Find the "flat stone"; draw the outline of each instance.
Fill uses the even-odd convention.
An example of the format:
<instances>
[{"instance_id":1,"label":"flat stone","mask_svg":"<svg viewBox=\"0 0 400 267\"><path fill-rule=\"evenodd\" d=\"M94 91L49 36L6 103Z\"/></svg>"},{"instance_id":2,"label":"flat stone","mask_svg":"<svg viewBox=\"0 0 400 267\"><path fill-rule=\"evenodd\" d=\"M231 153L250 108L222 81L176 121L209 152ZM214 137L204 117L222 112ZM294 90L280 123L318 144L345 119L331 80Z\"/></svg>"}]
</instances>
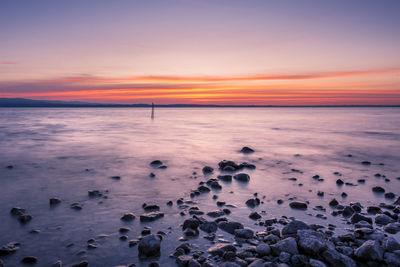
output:
<instances>
[{"instance_id":1,"label":"flat stone","mask_svg":"<svg viewBox=\"0 0 400 267\"><path fill-rule=\"evenodd\" d=\"M140 216L140 221L143 222L149 222L154 221L160 218L164 217L164 213L156 211L154 212L145 213L141 215Z\"/></svg>"}]
</instances>

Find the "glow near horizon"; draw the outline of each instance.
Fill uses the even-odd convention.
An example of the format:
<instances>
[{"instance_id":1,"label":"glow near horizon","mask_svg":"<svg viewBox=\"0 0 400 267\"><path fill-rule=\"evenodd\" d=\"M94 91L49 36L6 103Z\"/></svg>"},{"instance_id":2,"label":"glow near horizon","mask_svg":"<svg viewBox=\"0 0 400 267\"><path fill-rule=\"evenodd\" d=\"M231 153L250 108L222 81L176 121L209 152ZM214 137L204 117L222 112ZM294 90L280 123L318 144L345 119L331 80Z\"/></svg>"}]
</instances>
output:
<instances>
[{"instance_id":1,"label":"glow near horizon","mask_svg":"<svg viewBox=\"0 0 400 267\"><path fill-rule=\"evenodd\" d=\"M400 3L395 1L269 1L145 1L112 1L10 1L0 1L0 31L3 35L0 45L0 97L20 97L38 99L77 100L95 102L126 103L142 103L155 102L161 104L181 103L212 104L308 105L315 104L400 104L400 19L397 14L400 10Z\"/></svg>"}]
</instances>

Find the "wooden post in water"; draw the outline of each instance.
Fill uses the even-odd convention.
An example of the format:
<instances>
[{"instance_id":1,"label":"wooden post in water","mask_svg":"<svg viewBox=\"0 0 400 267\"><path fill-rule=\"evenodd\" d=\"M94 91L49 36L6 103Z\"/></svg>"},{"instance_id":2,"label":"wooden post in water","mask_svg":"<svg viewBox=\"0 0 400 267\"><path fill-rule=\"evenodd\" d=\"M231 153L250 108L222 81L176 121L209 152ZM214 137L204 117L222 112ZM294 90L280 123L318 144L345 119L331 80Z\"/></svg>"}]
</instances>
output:
<instances>
[{"instance_id":1,"label":"wooden post in water","mask_svg":"<svg viewBox=\"0 0 400 267\"><path fill-rule=\"evenodd\" d=\"M151 119L154 119L154 103L152 103L152 108L151 115Z\"/></svg>"}]
</instances>

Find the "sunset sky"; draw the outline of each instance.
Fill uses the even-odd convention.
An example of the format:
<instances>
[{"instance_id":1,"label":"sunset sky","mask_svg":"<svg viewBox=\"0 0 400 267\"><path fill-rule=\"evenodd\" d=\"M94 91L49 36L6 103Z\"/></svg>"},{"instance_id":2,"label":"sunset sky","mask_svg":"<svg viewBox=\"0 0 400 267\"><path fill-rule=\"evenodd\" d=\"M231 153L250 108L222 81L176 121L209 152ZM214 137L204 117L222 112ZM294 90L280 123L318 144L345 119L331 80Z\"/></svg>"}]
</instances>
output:
<instances>
[{"instance_id":1,"label":"sunset sky","mask_svg":"<svg viewBox=\"0 0 400 267\"><path fill-rule=\"evenodd\" d=\"M93 0L44 1L34 0L0 0L0 97L116 103L152 103L161 104L184 103L188 104L293 105L400 104L400 1L388 0L299 1L171 0L151 1L115 0L111 1Z\"/></svg>"}]
</instances>

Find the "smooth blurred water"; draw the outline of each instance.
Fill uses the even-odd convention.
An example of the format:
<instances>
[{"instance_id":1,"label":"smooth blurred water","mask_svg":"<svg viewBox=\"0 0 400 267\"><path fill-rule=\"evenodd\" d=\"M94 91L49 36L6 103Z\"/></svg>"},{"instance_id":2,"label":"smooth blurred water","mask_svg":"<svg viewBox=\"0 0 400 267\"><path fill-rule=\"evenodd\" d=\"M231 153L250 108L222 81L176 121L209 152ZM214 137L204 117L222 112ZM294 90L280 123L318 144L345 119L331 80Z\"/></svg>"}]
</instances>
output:
<instances>
[{"instance_id":1,"label":"smooth blurred water","mask_svg":"<svg viewBox=\"0 0 400 267\"><path fill-rule=\"evenodd\" d=\"M11 241L22 242L19 252L4 259L6 266L18 266L22 257L32 255L39 258L38 266L46 266L60 259L67 265L87 258L91 266L111 266L132 263L146 266L149 262L139 262L137 255L137 247L129 248L127 242L120 241L118 229L126 224L133 229L128 233L129 239L136 239L144 226L151 226L154 233L160 230L168 232L162 243L161 263L169 265L174 261L167 257L179 243L178 238L182 233L179 225L183 220L175 203L180 196L189 199L190 189L195 189L200 181L206 181L201 172L202 166L209 165L215 168L214 177L218 176L217 163L224 159L251 162L257 166L256 170L247 172L251 177L249 184L224 183L221 191L203 195L194 199L203 211L217 210L212 194L219 194L219 200L239 206L227 217L231 220L239 220L255 229L263 230L247 217L251 210L243 203L256 192L265 197L265 203L253 210L265 211L264 219L285 215L324 225L331 223L338 225L338 232L348 227L340 216L332 217L327 203L335 196L341 203L358 202L367 205L393 202L371 192L371 186L381 185L389 192L400 194L400 161L400 108L156 108L155 119L150 120L150 110L144 108L4 108L0 112L0 246ZM141 207L144 202L159 204L166 214L164 218L152 223L140 223L138 218L132 223L121 223L120 216L128 210L140 215L144 212ZM8 211L15 206L25 207L34 220L22 226ZM288 206L290 197L311 201L307 211L293 211ZM356 184L359 177L367 180L365 185L336 187L334 173L340 172L344 181ZM87 190L109 190L108 199L89 199ZM328 221L312 216L318 213L311 208L317 205L327 206ZM159 158L169 167L164 170L154 170L148 163ZM86 251L86 240L96 238L99 248ZM202 249L211 245L201 236L192 241ZM63 200L59 206L50 209L48 199L55 196ZM250 146L257 152L246 156L238 152L243 146ZM81 211L71 210L69 204L79 202L84 206ZM375 172L386 175L390 182L374 177ZM318 183L311 177L317 173L326 180ZM325 191L325 198L316 197L317 190ZM29 234L30 229L40 229L40 234ZM218 231L225 239L233 240L228 234ZM116 175L122 176L120 182L109 178ZM370 167L359 163L365 160L372 162ZM169 200L174 201L173 208L164 204ZM291 168L301 170L303 174L291 172ZM277 205L276 199L283 199L285 204ZM344 191L349 195L343 200L340 194ZM155 172L156 178L149 178L149 172ZM297 177L297 182L288 181L289 177ZM100 234L108 234L104 239L95 237ZM14 169L6 169L7 165L13 165ZM194 170L198 173L197 178L192 175ZM77 255L83 249L86 253ZM73 247L65 247L72 242Z\"/></svg>"}]
</instances>

